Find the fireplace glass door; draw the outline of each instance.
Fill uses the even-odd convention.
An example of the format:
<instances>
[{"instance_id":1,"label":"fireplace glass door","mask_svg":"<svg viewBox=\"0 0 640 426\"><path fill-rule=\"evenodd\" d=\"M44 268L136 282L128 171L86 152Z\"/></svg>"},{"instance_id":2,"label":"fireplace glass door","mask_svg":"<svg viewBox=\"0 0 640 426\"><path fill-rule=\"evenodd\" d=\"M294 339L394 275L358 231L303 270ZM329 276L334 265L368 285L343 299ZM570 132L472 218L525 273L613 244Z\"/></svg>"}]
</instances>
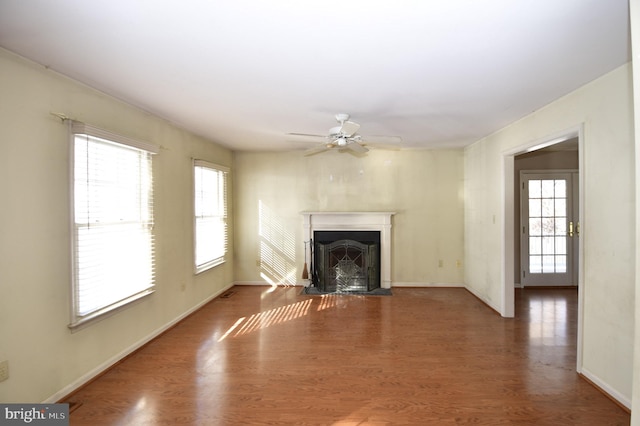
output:
<instances>
[{"instance_id":1,"label":"fireplace glass door","mask_svg":"<svg viewBox=\"0 0 640 426\"><path fill-rule=\"evenodd\" d=\"M353 239L340 239L335 241L315 242L315 272L314 283L321 292L334 293L365 292L371 291L380 287L380 275L379 268L380 256L379 241L357 241Z\"/></svg>"}]
</instances>

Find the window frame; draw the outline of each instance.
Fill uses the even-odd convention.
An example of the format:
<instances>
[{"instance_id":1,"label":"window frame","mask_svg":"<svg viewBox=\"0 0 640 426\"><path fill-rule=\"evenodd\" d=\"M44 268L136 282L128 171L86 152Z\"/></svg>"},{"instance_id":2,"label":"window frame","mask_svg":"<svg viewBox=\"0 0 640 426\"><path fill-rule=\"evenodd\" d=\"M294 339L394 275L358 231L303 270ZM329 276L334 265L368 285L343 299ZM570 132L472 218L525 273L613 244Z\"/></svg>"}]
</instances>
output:
<instances>
[{"instance_id":1,"label":"window frame","mask_svg":"<svg viewBox=\"0 0 640 426\"><path fill-rule=\"evenodd\" d=\"M94 127L84 123L69 120L70 170L70 207L71 285L70 323L68 327L73 332L78 330L89 324L113 314L155 292L155 268L154 237L153 226L154 222L153 203L154 193L153 170L153 156L159 152L159 148L151 143L136 140ZM149 243L148 259L151 270L146 270L149 280L139 288L125 296L105 304L86 313L81 312L79 293L82 287L79 270L80 266L79 246L78 239L82 229L87 228L77 223L76 197L80 194L76 194L76 141L78 137L86 138L87 146L92 142L100 143L111 148L121 148L130 151L140 151L139 159L144 157L148 173L146 182L148 186L148 196L144 200L148 213L145 218L133 223L138 223L146 229L138 235L146 236L148 240L143 238L144 243ZM122 227L124 222L116 224L111 222L105 226ZM138 200L138 206L142 206L143 201ZM92 169L91 165L87 165L87 170Z\"/></svg>"},{"instance_id":2,"label":"window frame","mask_svg":"<svg viewBox=\"0 0 640 426\"><path fill-rule=\"evenodd\" d=\"M204 160L197 159L193 159L192 169L193 183L192 201L193 213L193 262L194 274L199 274L225 263L228 255L229 228L228 219L229 208L228 193L230 168ZM223 204L222 208L223 244L222 250L223 252L222 256L214 257L198 264L198 216L198 180L197 178L198 168L208 169L220 174L223 178L223 185L221 197ZM217 217L215 214L209 217Z\"/></svg>"}]
</instances>

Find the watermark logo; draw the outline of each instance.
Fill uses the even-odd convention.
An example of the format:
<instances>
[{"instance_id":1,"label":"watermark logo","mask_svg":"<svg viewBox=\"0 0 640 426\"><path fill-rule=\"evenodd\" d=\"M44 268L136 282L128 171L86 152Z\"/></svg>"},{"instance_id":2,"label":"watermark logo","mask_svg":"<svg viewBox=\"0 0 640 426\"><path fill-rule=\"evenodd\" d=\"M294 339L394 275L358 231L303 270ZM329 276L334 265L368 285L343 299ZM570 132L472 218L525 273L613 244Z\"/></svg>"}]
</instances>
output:
<instances>
[{"instance_id":1,"label":"watermark logo","mask_svg":"<svg viewBox=\"0 0 640 426\"><path fill-rule=\"evenodd\" d=\"M0 404L0 426L9 425L26 425L49 426L69 426L69 404Z\"/></svg>"}]
</instances>

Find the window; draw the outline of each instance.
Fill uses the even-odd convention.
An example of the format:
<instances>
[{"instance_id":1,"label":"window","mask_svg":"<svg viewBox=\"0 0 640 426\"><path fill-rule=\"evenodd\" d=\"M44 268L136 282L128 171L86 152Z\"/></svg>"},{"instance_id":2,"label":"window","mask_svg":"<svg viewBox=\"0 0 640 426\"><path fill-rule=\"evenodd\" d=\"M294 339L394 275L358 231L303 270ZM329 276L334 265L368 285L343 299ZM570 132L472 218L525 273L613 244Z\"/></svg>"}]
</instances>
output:
<instances>
[{"instance_id":1,"label":"window","mask_svg":"<svg viewBox=\"0 0 640 426\"><path fill-rule=\"evenodd\" d=\"M73 312L70 327L74 328L153 292L154 284L153 201L152 178L152 154L157 153L157 148L149 144L131 140L76 122L72 122L73 242Z\"/></svg>"},{"instance_id":2,"label":"window","mask_svg":"<svg viewBox=\"0 0 640 426\"><path fill-rule=\"evenodd\" d=\"M195 236L194 240L195 248L195 272L198 273L213 267L224 262L227 251L227 168L209 163L201 160L194 160L194 203L195 219L194 230Z\"/></svg>"}]
</instances>

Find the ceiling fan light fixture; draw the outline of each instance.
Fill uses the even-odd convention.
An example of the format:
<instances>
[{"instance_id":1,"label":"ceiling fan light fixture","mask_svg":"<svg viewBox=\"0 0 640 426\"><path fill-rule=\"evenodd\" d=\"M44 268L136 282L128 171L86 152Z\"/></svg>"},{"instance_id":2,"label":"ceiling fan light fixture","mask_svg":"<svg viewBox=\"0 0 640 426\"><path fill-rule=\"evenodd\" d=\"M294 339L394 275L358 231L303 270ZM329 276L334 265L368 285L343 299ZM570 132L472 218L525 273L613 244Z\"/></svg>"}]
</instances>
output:
<instances>
[{"instance_id":1,"label":"ceiling fan light fixture","mask_svg":"<svg viewBox=\"0 0 640 426\"><path fill-rule=\"evenodd\" d=\"M336 139L336 142L338 146L343 147L347 145L347 139L343 137L339 137L341 138Z\"/></svg>"}]
</instances>

